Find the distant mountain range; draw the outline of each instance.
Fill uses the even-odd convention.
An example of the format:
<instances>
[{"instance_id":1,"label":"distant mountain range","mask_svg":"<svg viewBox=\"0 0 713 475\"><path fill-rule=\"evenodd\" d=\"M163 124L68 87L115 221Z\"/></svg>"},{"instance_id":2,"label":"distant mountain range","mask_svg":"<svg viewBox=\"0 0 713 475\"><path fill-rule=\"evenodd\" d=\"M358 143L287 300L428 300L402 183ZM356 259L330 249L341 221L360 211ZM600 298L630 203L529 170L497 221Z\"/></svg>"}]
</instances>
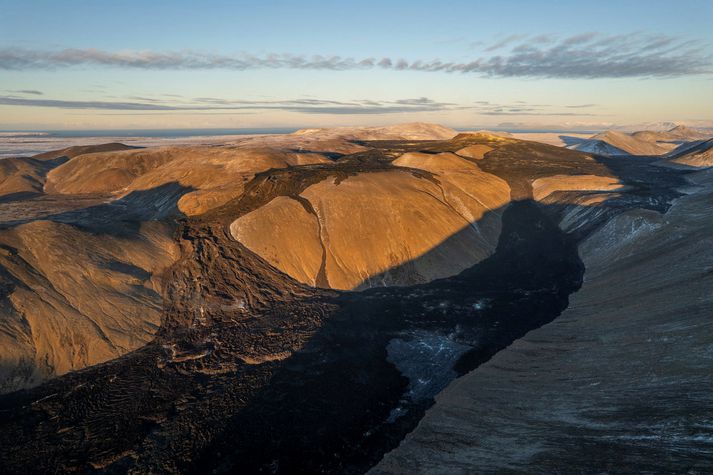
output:
<instances>
[{"instance_id":1,"label":"distant mountain range","mask_svg":"<svg viewBox=\"0 0 713 475\"><path fill-rule=\"evenodd\" d=\"M568 146L568 148L584 152L610 156L621 155L643 155L647 156L662 155L671 152L681 145L691 142L710 138L713 134L708 134L702 131L681 125L677 125L665 131L647 130L638 131L631 134L614 130L608 130L595 135L588 139L578 141Z\"/></svg>"}]
</instances>

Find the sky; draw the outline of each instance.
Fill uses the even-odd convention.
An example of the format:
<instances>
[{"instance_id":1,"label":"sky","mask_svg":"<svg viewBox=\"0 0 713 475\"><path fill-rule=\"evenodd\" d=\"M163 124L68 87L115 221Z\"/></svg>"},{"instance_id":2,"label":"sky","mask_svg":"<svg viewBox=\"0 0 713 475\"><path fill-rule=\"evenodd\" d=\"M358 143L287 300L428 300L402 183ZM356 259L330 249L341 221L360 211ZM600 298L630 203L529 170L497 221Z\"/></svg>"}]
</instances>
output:
<instances>
[{"instance_id":1,"label":"sky","mask_svg":"<svg viewBox=\"0 0 713 475\"><path fill-rule=\"evenodd\" d=\"M713 2L708 0L586 1L464 0L434 1L208 1L0 0L0 130L219 128L288 128L388 124L417 121L435 122L461 129L483 128L597 130L613 126L671 122L713 127Z\"/></svg>"}]
</instances>

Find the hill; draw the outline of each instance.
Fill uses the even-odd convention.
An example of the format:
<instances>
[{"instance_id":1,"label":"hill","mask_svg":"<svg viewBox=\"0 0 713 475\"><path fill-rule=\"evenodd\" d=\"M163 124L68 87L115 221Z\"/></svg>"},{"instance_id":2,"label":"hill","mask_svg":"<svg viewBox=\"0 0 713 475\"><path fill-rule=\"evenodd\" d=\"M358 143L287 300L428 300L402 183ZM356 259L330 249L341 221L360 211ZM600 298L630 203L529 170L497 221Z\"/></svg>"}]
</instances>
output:
<instances>
[{"instance_id":1,"label":"hill","mask_svg":"<svg viewBox=\"0 0 713 475\"><path fill-rule=\"evenodd\" d=\"M648 141L626 133L617 131L610 130L594 135L589 139L574 145L569 148L585 152L611 156L618 155L660 155L665 153L675 146L667 147L656 142Z\"/></svg>"},{"instance_id":2,"label":"hill","mask_svg":"<svg viewBox=\"0 0 713 475\"><path fill-rule=\"evenodd\" d=\"M491 467L489 458L470 465L471 449L487 445L503 468L522 462L522 451L506 451L498 430L529 421L515 447L529 446L531 430L563 451L547 451L520 472L566 456L603 472L621 457L645 467L690 468L713 392L706 371L706 269L691 265L706 242L711 180L687 186L684 172L651 166L656 158L598 157L565 148L484 133L458 134L446 140L365 140L353 145L339 131L306 140L310 133L246 140L230 145L106 151L59 159L38 193L0 204L0 358L2 390L25 389L0 396L0 466L9 473L61 471L147 472L364 473L397 446L401 447L374 470L407 473L430 468ZM675 435L652 448L651 431ZM581 444L593 441L602 457L585 454ZM624 414L625 426L610 425L612 411ZM443 414L440 427L426 411ZM488 372L483 380L469 378L481 369ZM507 366L508 358L523 359L514 369ZM646 446L631 448L630 440L643 440ZM661 380L650 371L666 368Z\"/></svg>"},{"instance_id":3,"label":"hill","mask_svg":"<svg viewBox=\"0 0 713 475\"><path fill-rule=\"evenodd\" d=\"M569 148L589 153L593 153L606 156L629 155L638 155L651 156L671 153L678 147L684 144L699 140L711 138L708 134L682 125L678 125L664 131L646 130L629 134L624 132L609 130L593 136L586 140L580 141L569 146Z\"/></svg>"},{"instance_id":4,"label":"hill","mask_svg":"<svg viewBox=\"0 0 713 475\"><path fill-rule=\"evenodd\" d=\"M713 166L713 139L709 139L686 143L682 145L669 154L665 159L656 163L664 166L688 168L704 168Z\"/></svg>"},{"instance_id":5,"label":"hill","mask_svg":"<svg viewBox=\"0 0 713 475\"><path fill-rule=\"evenodd\" d=\"M666 131L643 131L635 132L631 135L640 140L651 142L678 143L678 144L703 139L710 138L710 134L705 133L688 127L683 125L678 125Z\"/></svg>"}]
</instances>

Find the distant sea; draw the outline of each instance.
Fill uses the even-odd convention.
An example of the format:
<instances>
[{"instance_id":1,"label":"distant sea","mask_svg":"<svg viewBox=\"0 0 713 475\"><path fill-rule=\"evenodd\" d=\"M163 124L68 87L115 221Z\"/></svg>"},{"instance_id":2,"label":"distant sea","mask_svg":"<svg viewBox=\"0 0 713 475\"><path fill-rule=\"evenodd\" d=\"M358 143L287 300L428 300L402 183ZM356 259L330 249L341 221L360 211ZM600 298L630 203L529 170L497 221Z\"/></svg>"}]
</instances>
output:
<instances>
[{"instance_id":1,"label":"distant sea","mask_svg":"<svg viewBox=\"0 0 713 475\"><path fill-rule=\"evenodd\" d=\"M44 131L0 131L0 158L16 156L30 156L40 153L76 145L88 145L112 142L121 142L128 145L145 146L192 144L226 142L247 135L282 134L294 132L298 128L246 128L242 129L175 129L137 130L123 129L101 130L66 130Z\"/></svg>"}]
</instances>

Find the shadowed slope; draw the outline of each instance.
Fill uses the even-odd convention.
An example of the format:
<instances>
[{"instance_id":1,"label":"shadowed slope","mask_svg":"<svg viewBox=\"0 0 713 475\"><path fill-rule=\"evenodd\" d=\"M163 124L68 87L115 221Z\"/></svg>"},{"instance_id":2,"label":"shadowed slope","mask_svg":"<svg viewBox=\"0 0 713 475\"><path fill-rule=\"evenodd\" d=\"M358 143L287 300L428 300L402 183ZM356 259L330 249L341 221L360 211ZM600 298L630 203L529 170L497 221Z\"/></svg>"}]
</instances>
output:
<instances>
[{"instance_id":1,"label":"shadowed slope","mask_svg":"<svg viewBox=\"0 0 713 475\"><path fill-rule=\"evenodd\" d=\"M652 138L646 135L631 135L623 132L608 130L571 146L572 149L590 153L595 153L608 156L617 155L661 155L675 148L676 144L668 143L661 143L654 140L647 140Z\"/></svg>"},{"instance_id":2,"label":"shadowed slope","mask_svg":"<svg viewBox=\"0 0 713 475\"><path fill-rule=\"evenodd\" d=\"M166 273L161 327L151 343L116 360L63 376L37 388L0 397L0 463L10 473L46 470L216 472L359 473L371 466L413 429L436 395L458 375L472 370L530 330L554 319L566 306L569 295L579 287L584 269L576 253L576 239L590 235L592 228L570 235L555 225L572 207L583 208L579 193L599 193L574 191L563 175L604 177L607 188L618 178L607 164L571 150L480 134L459 136L450 141L386 141L366 143L370 150L323 163L277 168L256 173L237 198L197 216L181 218L176 239L182 256ZM296 282L230 236L230 224L279 200L309 223L321 205L306 191L323 183L337 190L348 183L393 174L427 186L451 183L440 198L467 200L468 185L458 177L466 169L476 177L495 176L508 183L514 203L496 209L472 208L474 222L467 221L429 251L371 278L375 281L419 267L471 238L474 226L495 216L503 222L494 253L455 275L415 286L374 288L361 292L342 292L316 288ZM646 193L658 193L658 186L635 186L635 169L622 168L622 198L591 202L605 221L629 207L658 202ZM554 180L542 202L533 201L533 182L539 179ZM478 158L450 155L474 144L490 147ZM314 282L319 285L329 274L319 272ZM445 167L457 163L449 179ZM401 159L409 168L391 162Z\"/></svg>"},{"instance_id":3,"label":"shadowed slope","mask_svg":"<svg viewBox=\"0 0 713 475\"><path fill-rule=\"evenodd\" d=\"M658 162L659 165L677 168L704 168L713 166L713 138L709 140L694 142L683 145L675 150L664 160Z\"/></svg>"},{"instance_id":4,"label":"shadowed slope","mask_svg":"<svg viewBox=\"0 0 713 475\"><path fill-rule=\"evenodd\" d=\"M576 256L574 240L558 229L540 207L529 201L533 178L582 171L607 174L607 168L578 152L503 139L463 137L449 142L378 144L369 152L348 156L335 162L274 169L256 174L240 197L201 215L181 220L177 238L182 255L165 276L163 322L154 342L117 360L64 376L35 389L0 398L0 459L9 472L48 468L160 471L267 469L277 461L279 470L308 472L363 471L412 429L436 393L458 374L475 367L528 330L554 318L565 307L568 295L579 285L582 268ZM393 172L431 183L432 172L412 168L395 170L391 161L405 151L438 152L456 151L483 141L495 149L478 161L478 167L495 171L521 199L507 208L483 212L481 222L491 213L503 216L503 228L494 254L455 276L416 286L373 289L360 294L321 290L299 284L232 239L228 233L229 224L281 197L294 200L315 184L341 181ZM417 260L425 262L473 231L469 222ZM449 348L445 353L420 353L425 348ZM405 262L398 267L407 268L419 262ZM514 166L520 159L527 169Z\"/></svg>"},{"instance_id":5,"label":"shadowed slope","mask_svg":"<svg viewBox=\"0 0 713 475\"><path fill-rule=\"evenodd\" d=\"M266 148L258 149L227 147L169 147L86 154L78 157L52 171L48 176L46 188L48 192L66 194L99 193L122 196L132 192L156 188L173 181L184 187L190 187L196 190L185 196L178 205L181 212L192 215L201 213L218 206L241 194L245 183L251 179L255 173L272 168L282 168L293 165L329 162L326 158L318 154L285 152Z\"/></svg>"},{"instance_id":6,"label":"shadowed slope","mask_svg":"<svg viewBox=\"0 0 713 475\"><path fill-rule=\"evenodd\" d=\"M481 223L480 219L487 210L500 208L509 201L509 189L505 181L481 172L476 166L452 154L431 155L405 154L392 162L396 167L387 170L338 179L324 180L305 189L296 201L284 200L273 202L234 221L231 225L232 235L277 267L303 282L315 285L319 273L322 277L324 286L346 289L376 285L405 285L429 281L435 278L453 275L483 259L494 249L499 231L499 220L495 215ZM440 248L440 256L433 255L430 263L422 262L424 266L388 276L384 271L410 261L436 247ZM460 242L450 241L449 247L440 244L468 223L474 223L461 234ZM433 174L430 178L414 176L413 169L420 169ZM383 281L372 281L373 276L383 273Z\"/></svg>"},{"instance_id":7,"label":"shadowed slope","mask_svg":"<svg viewBox=\"0 0 713 475\"><path fill-rule=\"evenodd\" d=\"M310 473L349 469L363 470L413 426L438 390L458 373L448 370L446 379L414 397L408 396L408 381L392 364L406 368L415 356L408 350L387 350L388 344L409 346L417 337L452 340L458 349L443 361L443 370L451 368L466 351L475 350L461 365L464 372L531 327L554 317L564 306L567 294L576 287L581 270L566 239L529 204L512 207L496 255L459 276L416 287L375 289L359 296L307 289L280 275L217 229L194 221L182 230L182 245L186 254L171 274L162 328L153 344L113 362L61 378L30 392L9 395L0 400L0 409L28 407L27 402L44 399L31 410L0 412L3 464L13 473L30 452L42 454L41 463L67 470L93 468L185 471L189 469L252 470L269 467L277 457L282 471ZM474 305L484 299L490 303L478 311ZM19 441L19 426L31 437ZM546 246L552 251L532 252L533 247ZM79 442L86 430L95 435Z\"/></svg>"},{"instance_id":8,"label":"shadowed slope","mask_svg":"<svg viewBox=\"0 0 713 475\"><path fill-rule=\"evenodd\" d=\"M638 208L617 216L585 240L579 247L586 270L582 289L573 296L570 306L557 320L532 332L444 391L414 431L371 472L377 474L445 473L464 474L476 470L488 473L619 472L709 473L713 466L710 418L712 388L710 374L712 262L709 250L713 233L709 212L713 203L710 173L692 177L701 188L691 195L679 198L665 215Z\"/></svg>"},{"instance_id":9,"label":"shadowed slope","mask_svg":"<svg viewBox=\"0 0 713 475\"><path fill-rule=\"evenodd\" d=\"M305 283L324 286L341 289L420 283L456 274L488 256L494 249L500 225L497 213L488 213L487 219L481 219L487 211L503 207L513 196L518 199L532 198L532 181L538 184L537 199L558 190L608 190L620 187L606 167L586 155L546 145L478 133L459 135L451 141L435 142L367 142L370 147L387 149L383 169L361 170L361 175L325 180L312 185L293 197L295 201L283 200L245 215L230 224L233 236L278 268ZM440 244L468 223L459 240L448 240L448 246ZM426 260L416 258L435 248L440 249ZM305 252L297 252L291 243L303 247ZM276 218L281 221L277 228L273 223ZM422 175L414 174L413 170L423 170ZM403 264L417 261L419 266ZM399 268L398 274L386 270ZM383 280L373 279L378 273Z\"/></svg>"}]
</instances>

